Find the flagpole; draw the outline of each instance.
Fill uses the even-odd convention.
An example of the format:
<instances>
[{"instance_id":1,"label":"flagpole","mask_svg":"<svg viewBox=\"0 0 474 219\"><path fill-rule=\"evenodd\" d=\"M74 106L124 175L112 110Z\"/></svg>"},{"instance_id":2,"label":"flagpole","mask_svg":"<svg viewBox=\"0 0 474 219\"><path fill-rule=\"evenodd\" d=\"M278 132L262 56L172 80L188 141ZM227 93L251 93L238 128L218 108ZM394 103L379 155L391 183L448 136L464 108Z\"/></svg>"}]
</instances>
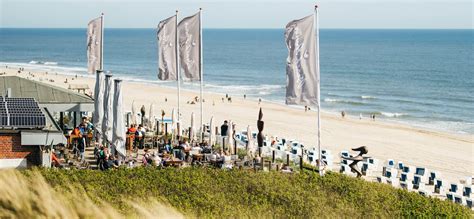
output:
<instances>
[{"instance_id":1,"label":"flagpole","mask_svg":"<svg viewBox=\"0 0 474 219\"><path fill-rule=\"evenodd\" d=\"M104 13L101 13L101 30L102 28L101 35L101 55L100 66L100 70L103 70L103 49L104 33Z\"/></svg>"},{"instance_id":2,"label":"flagpole","mask_svg":"<svg viewBox=\"0 0 474 219\"><path fill-rule=\"evenodd\" d=\"M180 130L177 128L180 127L180 69L179 58L179 54L178 43L179 45L178 38L178 10L176 10L175 37L175 44L176 62L176 70L177 82L178 98L177 96L178 101L177 118L177 127L176 127L178 134L179 137L180 135Z\"/></svg>"},{"instance_id":3,"label":"flagpole","mask_svg":"<svg viewBox=\"0 0 474 219\"><path fill-rule=\"evenodd\" d=\"M204 132L203 113L203 56L202 37L202 8L200 8L199 11L199 18L200 40L199 48L200 50L200 97L200 102L201 120L201 140L203 143L204 139Z\"/></svg>"},{"instance_id":4,"label":"flagpole","mask_svg":"<svg viewBox=\"0 0 474 219\"><path fill-rule=\"evenodd\" d=\"M315 54L316 58L316 72L318 72L317 77L317 107L318 113L317 111L318 119L317 127L318 139L319 162L318 171L319 169L319 175L323 177L323 172L321 169L322 164L321 143L321 125L320 108L321 110L320 103L320 74L319 53L319 24L318 11L318 7L319 6L315 5L315 17L314 15L315 21L315 30L316 34L315 38L316 44L316 50Z\"/></svg>"}]
</instances>

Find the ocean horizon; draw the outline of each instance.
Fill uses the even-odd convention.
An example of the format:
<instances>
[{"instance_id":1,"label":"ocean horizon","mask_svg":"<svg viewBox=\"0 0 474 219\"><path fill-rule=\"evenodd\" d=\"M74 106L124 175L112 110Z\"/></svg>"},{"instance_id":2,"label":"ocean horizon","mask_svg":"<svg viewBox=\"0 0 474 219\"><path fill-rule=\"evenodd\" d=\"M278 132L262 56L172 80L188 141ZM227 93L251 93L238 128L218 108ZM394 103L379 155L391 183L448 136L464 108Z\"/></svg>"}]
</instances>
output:
<instances>
[{"instance_id":1,"label":"ocean horizon","mask_svg":"<svg viewBox=\"0 0 474 219\"><path fill-rule=\"evenodd\" d=\"M473 61L474 30L468 29L320 29L321 86L322 111L337 113L344 111L351 116L357 117L361 114L366 118L373 113L379 119L404 123L425 128L463 134L474 134L474 107L472 96L474 90ZM284 40L284 29L203 29L205 91L226 94L236 97L241 97L245 94L248 98L259 99L284 104L286 80L285 68L287 52ZM75 75L87 75L86 48L86 28L0 28L0 65L21 66L29 69ZM175 82L162 82L157 79L157 53L156 30L151 28L105 28L104 69L126 80L163 85L169 87L175 87ZM199 83L185 83L183 89L199 90Z\"/></svg>"}]
</instances>

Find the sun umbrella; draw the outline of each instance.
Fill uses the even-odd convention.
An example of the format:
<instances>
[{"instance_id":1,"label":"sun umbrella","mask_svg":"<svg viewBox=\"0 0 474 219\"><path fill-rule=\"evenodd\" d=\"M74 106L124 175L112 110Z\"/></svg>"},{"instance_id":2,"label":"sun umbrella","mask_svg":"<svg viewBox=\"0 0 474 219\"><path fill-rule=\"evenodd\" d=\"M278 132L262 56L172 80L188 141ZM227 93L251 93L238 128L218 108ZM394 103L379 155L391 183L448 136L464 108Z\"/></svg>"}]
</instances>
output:
<instances>
[{"instance_id":1,"label":"sun umbrella","mask_svg":"<svg viewBox=\"0 0 474 219\"><path fill-rule=\"evenodd\" d=\"M135 101L133 101L132 104L132 111L131 120L132 122L130 123L134 124L137 124L137 112L135 104Z\"/></svg>"},{"instance_id":2,"label":"sun umbrella","mask_svg":"<svg viewBox=\"0 0 474 219\"><path fill-rule=\"evenodd\" d=\"M149 117L149 126L150 130L154 130L155 123L154 114L154 104L152 104L154 103L150 104L148 117Z\"/></svg>"},{"instance_id":3,"label":"sun umbrella","mask_svg":"<svg viewBox=\"0 0 474 219\"><path fill-rule=\"evenodd\" d=\"M233 150L234 147L233 146L234 141L233 143L233 125L232 121L229 120L228 125L229 123L228 127L227 136L227 145L229 149L230 147L230 150L229 150L232 154Z\"/></svg>"},{"instance_id":4,"label":"sun umbrella","mask_svg":"<svg viewBox=\"0 0 474 219\"><path fill-rule=\"evenodd\" d=\"M248 125L247 128L247 141L248 139L247 146L247 153L250 153L248 152L253 151L253 144L252 133L250 127L250 125Z\"/></svg>"},{"instance_id":5,"label":"sun umbrella","mask_svg":"<svg viewBox=\"0 0 474 219\"><path fill-rule=\"evenodd\" d=\"M176 119L177 121L176 113L174 109L172 109L171 118L172 122L171 123L171 128L172 138L173 140L176 134L175 131L177 123Z\"/></svg>"},{"instance_id":6,"label":"sun umbrella","mask_svg":"<svg viewBox=\"0 0 474 219\"><path fill-rule=\"evenodd\" d=\"M94 127L96 131L96 135L98 142L102 142L102 126L104 110L103 106L104 96L104 88L105 84L104 75L103 71L97 71L96 76L96 81L94 93L94 113L93 115Z\"/></svg>"},{"instance_id":7,"label":"sun umbrella","mask_svg":"<svg viewBox=\"0 0 474 219\"><path fill-rule=\"evenodd\" d=\"M114 113L113 132L113 136L112 143L115 149L115 151L119 153L122 157L122 158L126 156L125 142L126 138L124 119L123 108L123 99L122 95L121 84L122 80L120 79L115 79L114 82L115 82L114 93Z\"/></svg>"},{"instance_id":8,"label":"sun umbrella","mask_svg":"<svg viewBox=\"0 0 474 219\"><path fill-rule=\"evenodd\" d=\"M215 137L214 134L214 128L213 121L213 117L211 117L209 125L209 145L212 145Z\"/></svg>"},{"instance_id":9,"label":"sun umbrella","mask_svg":"<svg viewBox=\"0 0 474 219\"><path fill-rule=\"evenodd\" d=\"M194 113L191 113L190 128L190 141L193 141L194 139L195 130L194 123Z\"/></svg>"},{"instance_id":10,"label":"sun umbrella","mask_svg":"<svg viewBox=\"0 0 474 219\"><path fill-rule=\"evenodd\" d=\"M103 119L102 128L104 136L104 139L109 143L111 143L113 134L112 135L113 123L113 114L114 86L114 82L111 74L107 74L106 77L105 87L104 100L104 115Z\"/></svg>"}]
</instances>

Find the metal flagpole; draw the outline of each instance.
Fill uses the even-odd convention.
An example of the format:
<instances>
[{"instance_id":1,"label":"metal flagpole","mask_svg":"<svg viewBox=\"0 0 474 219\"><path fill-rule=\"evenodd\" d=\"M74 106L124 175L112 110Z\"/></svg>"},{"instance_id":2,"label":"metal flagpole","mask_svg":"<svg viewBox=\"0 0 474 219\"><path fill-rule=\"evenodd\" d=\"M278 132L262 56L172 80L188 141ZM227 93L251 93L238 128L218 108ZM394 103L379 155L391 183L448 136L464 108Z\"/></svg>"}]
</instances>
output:
<instances>
[{"instance_id":1,"label":"metal flagpole","mask_svg":"<svg viewBox=\"0 0 474 219\"><path fill-rule=\"evenodd\" d=\"M178 43L179 45L178 36L178 10L176 10L175 32L175 43L176 63L176 69L177 85L178 95L177 99L178 99L177 119L177 125L176 129L178 133L177 135L180 136L180 130L177 128L180 127L180 69L179 58L179 54Z\"/></svg>"},{"instance_id":2,"label":"metal flagpole","mask_svg":"<svg viewBox=\"0 0 474 219\"><path fill-rule=\"evenodd\" d=\"M204 129L205 129L203 121L203 56L202 37L202 8L200 8L199 15L199 20L200 38L200 42L199 46L200 52L200 97L201 95L200 101L201 121L201 141L204 141Z\"/></svg>"},{"instance_id":3,"label":"metal flagpole","mask_svg":"<svg viewBox=\"0 0 474 219\"><path fill-rule=\"evenodd\" d=\"M318 7L319 6L315 5L315 29L316 37L315 35L316 47L315 55L316 60L317 84L317 95L318 121L317 125L318 139L319 162L318 171L319 169L319 175L323 177L323 171L321 171L322 162L321 145L321 127L320 106L320 75L319 54L319 24L318 11Z\"/></svg>"},{"instance_id":4,"label":"metal flagpole","mask_svg":"<svg viewBox=\"0 0 474 219\"><path fill-rule=\"evenodd\" d=\"M100 70L103 70L103 52L104 36L104 13L101 13L101 31L102 29L101 34L101 55L100 66Z\"/></svg>"}]
</instances>

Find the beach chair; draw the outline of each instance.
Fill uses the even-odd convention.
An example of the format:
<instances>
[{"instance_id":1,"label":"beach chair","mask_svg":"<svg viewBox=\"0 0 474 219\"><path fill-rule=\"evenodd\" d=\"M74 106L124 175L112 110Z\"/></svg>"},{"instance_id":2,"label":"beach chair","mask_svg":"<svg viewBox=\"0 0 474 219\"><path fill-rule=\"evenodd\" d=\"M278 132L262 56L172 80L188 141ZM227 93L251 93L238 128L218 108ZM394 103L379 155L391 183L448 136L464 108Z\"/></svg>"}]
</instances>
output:
<instances>
[{"instance_id":1,"label":"beach chair","mask_svg":"<svg viewBox=\"0 0 474 219\"><path fill-rule=\"evenodd\" d=\"M472 193L472 187L470 186L466 186L468 185L464 186L463 191L463 196L466 197L470 198Z\"/></svg>"},{"instance_id":2,"label":"beach chair","mask_svg":"<svg viewBox=\"0 0 474 219\"><path fill-rule=\"evenodd\" d=\"M385 166L392 168L395 166L395 161L392 159L388 159L387 161L387 165Z\"/></svg>"},{"instance_id":3,"label":"beach chair","mask_svg":"<svg viewBox=\"0 0 474 219\"><path fill-rule=\"evenodd\" d=\"M386 176L385 174L386 180L386 182L394 187L398 187L399 185L399 179L397 178L398 172L398 170L394 168L391 168L386 170Z\"/></svg>"},{"instance_id":4,"label":"beach chair","mask_svg":"<svg viewBox=\"0 0 474 219\"><path fill-rule=\"evenodd\" d=\"M455 183L451 183L449 188L449 192L455 193L459 193L460 188L459 184Z\"/></svg>"},{"instance_id":5,"label":"beach chair","mask_svg":"<svg viewBox=\"0 0 474 219\"><path fill-rule=\"evenodd\" d=\"M464 197L458 194L454 194L454 202L458 204L463 205L464 203Z\"/></svg>"},{"instance_id":6,"label":"beach chair","mask_svg":"<svg viewBox=\"0 0 474 219\"><path fill-rule=\"evenodd\" d=\"M341 164L348 165L348 160L346 159L342 159L341 162Z\"/></svg>"},{"instance_id":7,"label":"beach chair","mask_svg":"<svg viewBox=\"0 0 474 219\"><path fill-rule=\"evenodd\" d=\"M412 183L409 179L409 175L410 174L402 172L404 173L401 173L400 178L400 187L407 190L411 190L413 188L413 184Z\"/></svg>"},{"instance_id":8,"label":"beach chair","mask_svg":"<svg viewBox=\"0 0 474 219\"><path fill-rule=\"evenodd\" d=\"M421 186L422 188L424 184L422 183L421 176L419 175L414 175L413 182L413 189L416 190L420 189Z\"/></svg>"},{"instance_id":9,"label":"beach chair","mask_svg":"<svg viewBox=\"0 0 474 219\"><path fill-rule=\"evenodd\" d=\"M403 172L407 173L411 172L412 169L413 168L407 165L406 164L403 168Z\"/></svg>"},{"instance_id":10,"label":"beach chair","mask_svg":"<svg viewBox=\"0 0 474 219\"><path fill-rule=\"evenodd\" d=\"M340 173L342 173L349 176L354 176L354 175L351 171L350 167L347 165L341 165Z\"/></svg>"},{"instance_id":11,"label":"beach chair","mask_svg":"<svg viewBox=\"0 0 474 219\"><path fill-rule=\"evenodd\" d=\"M466 206L471 209L473 208L473 200L470 198L466 198Z\"/></svg>"},{"instance_id":12,"label":"beach chair","mask_svg":"<svg viewBox=\"0 0 474 219\"><path fill-rule=\"evenodd\" d=\"M350 156L348 151L341 151L340 155L341 155L342 158L349 158Z\"/></svg>"},{"instance_id":13,"label":"beach chair","mask_svg":"<svg viewBox=\"0 0 474 219\"><path fill-rule=\"evenodd\" d=\"M435 171L431 171L429 175L428 184L430 185L434 185L436 179L440 177L440 174Z\"/></svg>"},{"instance_id":14,"label":"beach chair","mask_svg":"<svg viewBox=\"0 0 474 219\"><path fill-rule=\"evenodd\" d=\"M404 163L401 161L400 160L397 164L397 168L400 170L403 170L404 166Z\"/></svg>"},{"instance_id":15,"label":"beach chair","mask_svg":"<svg viewBox=\"0 0 474 219\"><path fill-rule=\"evenodd\" d=\"M450 202L454 202L454 194L450 192L449 192L445 194L447 195L446 196L447 200L452 201Z\"/></svg>"},{"instance_id":16,"label":"beach chair","mask_svg":"<svg viewBox=\"0 0 474 219\"><path fill-rule=\"evenodd\" d=\"M443 180L439 179L436 179L434 186L434 193L440 194L444 193L444 189L445 191L444 187Z\"/></svg>"},{"instance_id":17,"label":"beach chair","mask_svg":"<svg viewBox=\"0 0 474 219\"><path fill-rule=\"evenodd\" d=\"M365 162L363 162L362 165L361 171L364 176L371 175L371 171L369 169L369 163Z\"/></svg>"}]
</instances>

